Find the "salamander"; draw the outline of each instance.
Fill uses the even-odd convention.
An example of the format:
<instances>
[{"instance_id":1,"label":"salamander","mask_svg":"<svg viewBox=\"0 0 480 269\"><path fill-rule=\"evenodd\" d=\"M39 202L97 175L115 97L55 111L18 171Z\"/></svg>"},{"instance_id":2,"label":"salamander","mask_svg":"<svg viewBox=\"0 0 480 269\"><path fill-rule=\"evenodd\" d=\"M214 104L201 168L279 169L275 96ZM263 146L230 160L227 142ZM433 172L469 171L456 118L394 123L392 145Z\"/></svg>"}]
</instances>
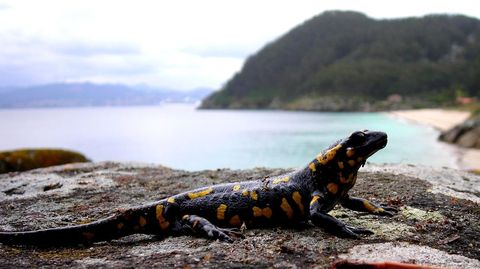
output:
<instances>
[{"instance_id":1,"label":"salamander","mask_svg":"<svg viewBox=\"0 0 480 269\"><path fill-rule=\"evenodd\" d=\"M143 206L122 210L110 217L86 224L30 231L0 231L0 243L19 245L45 245L49 246L87 244L115 239L136 233L158 235L162 237L180 235L191 235L229 242L244 236L239 229L243 224L249 228L261 228L306 223L310 222L315 226L323 228L327 232L339 237L359 239L361 235L373 234L370 230L349 226L327 213L338 204L348 209L386 216L393 216L396 211L393 207L381 206L367 200L349 196L348 191L355 185L358 169L366 163L366 159L387 145L387 135L382 132L364 130L355 132L324 150L304 167L293 172L278 176L249 181L222 184L205 187L178 194Z\"/></svg>"}]
</instances>

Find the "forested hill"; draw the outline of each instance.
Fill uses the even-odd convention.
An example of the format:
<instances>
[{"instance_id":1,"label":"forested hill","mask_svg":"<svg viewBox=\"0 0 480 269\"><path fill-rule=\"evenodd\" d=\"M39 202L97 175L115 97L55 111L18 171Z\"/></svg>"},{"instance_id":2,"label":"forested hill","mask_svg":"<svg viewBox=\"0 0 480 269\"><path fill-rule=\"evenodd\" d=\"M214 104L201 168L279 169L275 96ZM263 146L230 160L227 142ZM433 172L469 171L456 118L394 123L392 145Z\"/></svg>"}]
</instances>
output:
<instances>
[{"instance_id":1,"label":"forested hill","mask_svg":"<svg viewBox=\"0 0 480 269\"><path fill-rule=\"evenodd\" d=\"M303 23L247 59L241 71L228 81L223 89L211 95L203 101L201 108L260 108L332 111L359 111L422 107L449 104L459 96L479 96L480 88L480 20L458 15L431 15L424 17L387 20L375 20L359 13L351 12L329 11L321 14Z\"/></svg>"}]
</instances>

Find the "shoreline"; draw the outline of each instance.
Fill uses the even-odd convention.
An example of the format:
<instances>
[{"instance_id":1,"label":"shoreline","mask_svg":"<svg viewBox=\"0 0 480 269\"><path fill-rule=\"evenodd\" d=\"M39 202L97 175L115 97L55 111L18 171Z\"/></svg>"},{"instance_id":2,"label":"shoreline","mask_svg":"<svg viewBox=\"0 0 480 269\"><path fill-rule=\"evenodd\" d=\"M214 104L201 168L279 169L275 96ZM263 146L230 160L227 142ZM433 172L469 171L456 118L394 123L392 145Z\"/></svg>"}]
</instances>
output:
<instances>
[{"instance_id":1,"label":"shoreline","mask_svg":"<svg viewBox=\"0 0 480 269\"><path fill-rule=\"evenodd\" d=\"M447 130L464 121L470 116L470 113L465 111L441 109L416 109L414 110L403 110L387 112L389 115L422 125L431 127L441 132ZM438 141L440 143L447 145L452 146L453 151L457 156L457 160L456 162L459 168L463 170L480 170L480 149L463 148L456 145Z\"/></svg>"}]
</instances>

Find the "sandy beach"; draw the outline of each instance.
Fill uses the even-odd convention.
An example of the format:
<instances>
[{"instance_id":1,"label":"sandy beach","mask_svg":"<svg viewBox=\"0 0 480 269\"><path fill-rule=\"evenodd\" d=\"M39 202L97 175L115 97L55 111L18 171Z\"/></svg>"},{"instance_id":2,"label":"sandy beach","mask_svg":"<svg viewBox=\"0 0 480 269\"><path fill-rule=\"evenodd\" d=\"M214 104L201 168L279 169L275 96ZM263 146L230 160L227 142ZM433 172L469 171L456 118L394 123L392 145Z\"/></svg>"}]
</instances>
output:
<instances>
[{"instance_id":1,"label":"sandy beach","mask_svg":"<svg viewBox=\"0 0 480 269\"><path fill-rule=\"evenodd\" d=\"M447 130L460 123L464 121L469 117L470 113L465 111L452 110L438 109L420 109L416 110L407 110L393 111L389 113L395 116L415 122L431 126L441 131Z\"/></svg>"},{"instance_id":2,"label":"sandy beach","mask_svg":"<svg viewBox=\"0 0 480 269\"><path fill-rule=\"evenodd\" d=\"M439 130L440 131L445 131L464 121L469 117L470 113L464 111L440 109L420 109L416 110L405 110L388 112L391 115L414 122L430 126ZM476 149L471 149L456 147L455 152L458 152L458 164L461 169L470 170L480 170L480 150Z\"/></svg>"}]
</instances>

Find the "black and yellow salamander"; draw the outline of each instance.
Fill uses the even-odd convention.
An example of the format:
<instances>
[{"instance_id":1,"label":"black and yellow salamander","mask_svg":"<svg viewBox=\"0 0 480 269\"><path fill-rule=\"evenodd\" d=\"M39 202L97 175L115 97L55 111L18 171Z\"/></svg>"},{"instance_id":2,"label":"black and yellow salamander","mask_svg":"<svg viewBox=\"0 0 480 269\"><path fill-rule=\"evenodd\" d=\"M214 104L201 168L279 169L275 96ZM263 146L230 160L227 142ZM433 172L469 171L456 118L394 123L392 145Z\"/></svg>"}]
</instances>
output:
<instances>
[{"instance_id":1,"label":"black and yellow salamander","mask_svg":"<svg viewBox=\"0 0 480 269\"><path fill-rule=\"evenodd\" d=\"M397 211L393 208L380 206L361 198L350 197L347 192L354 186L359 168L365 164L367 158L387 145L387 136L384 132L364 131L355 132L334 144L320 154L303 168L291 173L276 177L210 186L178 194L144 206L123 210L110 217L87 224L31 231L0 231L0 243L20 245L45 245L50 246L84 244L115 239L137 233L165 236L180 235L195 235L230 242L242 236L238 228L244 224L249 228L261 228L310 222L326 231L339 237L356 238L363 234L373 234L367 229L350 227L327 213L338 203L349 209L380 215L391 216Z\"/></svg>"}]
</instances>

